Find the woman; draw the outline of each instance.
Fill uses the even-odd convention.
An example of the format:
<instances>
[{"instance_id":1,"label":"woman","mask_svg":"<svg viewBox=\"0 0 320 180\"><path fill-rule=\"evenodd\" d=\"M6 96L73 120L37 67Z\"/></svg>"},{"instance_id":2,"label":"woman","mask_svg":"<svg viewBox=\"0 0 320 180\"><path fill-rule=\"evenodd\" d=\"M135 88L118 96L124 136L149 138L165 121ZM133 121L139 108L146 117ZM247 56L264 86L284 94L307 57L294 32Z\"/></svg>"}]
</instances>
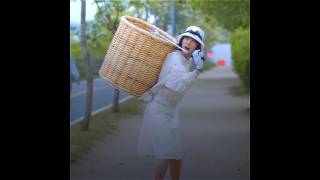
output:
<instances>
[{"instance_id":1,"label":"woman","mask_svg":"<svg viewBox=\"0 0 320 180\"><path fill-rule=\"evenodd\" d=\"M193 81L200 73L203 67L204 33L201 28L195 26L191 26L186 29L186 31L177 37L177 41L180 47L181 47L187 51L186 53L177 49L167 55L161 70L158 82L148 91L142 95L139 99L148 103L145 110L138 141L138 154L153 156L156 160L155 175L155 179L163 179L168 167L170 168L171 176L172 179L180 179L181 163L183 156L182 147L181 149L179 115L177 108L178 103L182 100L185 92L191 85ZM196 69L189 73L189 64L188 60L192 57Z\"/></svg>"}]
</instances>

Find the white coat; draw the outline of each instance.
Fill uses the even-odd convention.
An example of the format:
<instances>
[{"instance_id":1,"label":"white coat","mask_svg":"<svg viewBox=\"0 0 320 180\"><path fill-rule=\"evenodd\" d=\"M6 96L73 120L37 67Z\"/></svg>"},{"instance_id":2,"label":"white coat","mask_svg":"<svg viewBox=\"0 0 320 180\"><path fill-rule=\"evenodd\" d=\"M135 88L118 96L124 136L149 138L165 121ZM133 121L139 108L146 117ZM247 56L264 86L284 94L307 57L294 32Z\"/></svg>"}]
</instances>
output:
<instances>
[{"instance_id":1,"label":"white coat","mask_svg":"<svg viewBox=\"0 0 320 180\"><path fill-rule=\"evenodd\" d=\"M149 156L152 156L156 159L182 159L183 153L181 145L179 115L177 106L182 99L186 91L191 85L193 81L197 76L196 70L189 72L189 64L187 59L182 55L180 51L176 50L167 55L160 73L158 83L150 89L155 94L152 101L147 104L146 106L138 140L138 154Z\"/></svg>"}]
</instances>

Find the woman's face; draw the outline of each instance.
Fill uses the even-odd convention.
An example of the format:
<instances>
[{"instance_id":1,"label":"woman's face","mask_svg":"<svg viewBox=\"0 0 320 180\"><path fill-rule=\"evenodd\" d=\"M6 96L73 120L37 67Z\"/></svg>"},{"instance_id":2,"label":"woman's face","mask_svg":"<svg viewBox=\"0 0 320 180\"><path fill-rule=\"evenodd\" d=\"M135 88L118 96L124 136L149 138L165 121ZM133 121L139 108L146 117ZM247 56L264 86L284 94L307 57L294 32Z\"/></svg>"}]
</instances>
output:
<instances>
[{"instance_id":1,"label":"woman's face","mask_svg":"<svg viewBox=\"0 0 320 180\"><path fill-rule=\"evenodd\" d=\"M186 56L191 56L192 52L195 50L196 50L198 43L197 41L190 37L186 36L185 36L182 41L182 48L188 51L188 53L182 53Z\"/></svg>"}]
</instances>

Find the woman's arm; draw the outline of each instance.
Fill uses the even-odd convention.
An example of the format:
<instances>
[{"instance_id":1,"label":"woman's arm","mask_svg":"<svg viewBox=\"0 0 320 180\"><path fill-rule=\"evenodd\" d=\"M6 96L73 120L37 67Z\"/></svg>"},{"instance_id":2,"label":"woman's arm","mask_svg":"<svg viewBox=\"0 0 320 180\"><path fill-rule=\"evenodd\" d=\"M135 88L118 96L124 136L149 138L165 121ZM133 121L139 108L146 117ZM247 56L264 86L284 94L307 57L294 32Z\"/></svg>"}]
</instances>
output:
<instances>
[{"instance_id":1,"label":"woman's arm","mask_svg":"<svg viewBox=\"0 0 320 180\"><path fill-rule=\"evenodd\" d=\"M180 63L173 63L170 68L170 70L166 76L166 77L159 83L164 85L171 90L176 92L181 93L187 90L191 85L194 79L199 75L200 71L198 70L194 70L191 72L186 71L185 67Z\"/></svg>"}]
</instances>

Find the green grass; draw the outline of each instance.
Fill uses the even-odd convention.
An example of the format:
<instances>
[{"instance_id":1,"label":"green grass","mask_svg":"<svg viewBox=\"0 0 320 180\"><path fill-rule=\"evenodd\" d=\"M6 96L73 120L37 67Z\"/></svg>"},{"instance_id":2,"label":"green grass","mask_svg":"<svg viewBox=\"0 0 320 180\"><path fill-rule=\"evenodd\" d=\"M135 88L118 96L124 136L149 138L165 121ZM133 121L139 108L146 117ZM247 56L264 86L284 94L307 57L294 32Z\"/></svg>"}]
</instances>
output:
<instances>
[{"instance_id":1,"label":"green grass","mask_svg":"<svg viewBox=\"0 0 320 180\"><path fill-rule=\"evenodd\" d=\"M89 131L80 131L81 123L79 123L70 128L70 158L71 156L70 162L71 164L75 163L85 154L89 153L90 149L94 147L95 143L103 139L107 136L112 134L118 127L117 122L123 117L130 115L137 115L143 113L144 105L135 98L131 99L119 105L120 109L120 113L112 113L110 109L97 114L90 119Z\"/></svg>"}]
</instances>

